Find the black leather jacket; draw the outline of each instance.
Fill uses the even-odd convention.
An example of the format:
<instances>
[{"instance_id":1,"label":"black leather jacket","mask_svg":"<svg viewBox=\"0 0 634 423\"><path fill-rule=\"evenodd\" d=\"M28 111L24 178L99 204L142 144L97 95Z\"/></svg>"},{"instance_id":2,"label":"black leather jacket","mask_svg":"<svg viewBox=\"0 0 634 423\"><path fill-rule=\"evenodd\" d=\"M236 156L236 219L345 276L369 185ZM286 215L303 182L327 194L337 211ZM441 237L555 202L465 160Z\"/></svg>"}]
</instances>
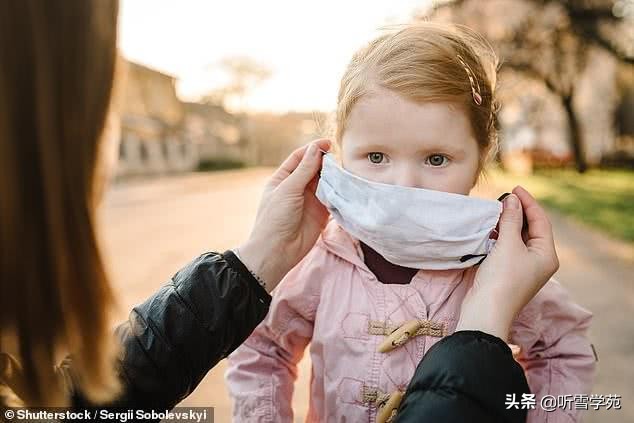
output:
<instances>
[{"instance_id":1,"label":"black leather jacket","mask_svg":"<svg viewBox=\"0 0 634 423\"><path fill-rule=\"evenodd\" d=\"M127 321L116 328L116 335L122 345L123 353L119 371L125 393L111 407L154 409L171 409L193 391L210 369L244 342L268 312L271 297L258 282L232 251L222 253L207 253L198 257L177 273L149 299L132 310ZM77 392L74 397L74 404L78 407L90 406Z\"/></svg>"},{"instance_id":2,"label":"black leather jacket","mask_svg":"<svg viewBox=\"0 0 634 423\"><path fill-rule=\"evenodd\" d=\"M513 395L517 401L521 400L523 394L529 394L530 390L522 368L514 359L510 349L500 338L478 331L459 331L441 340L430 349L419 364L398 411L393 423L407 423L424 421L450 423L479 422L495 423L500 422L517 423L526 422L527 410L512 407L507 409L507 395Z\"/></svg>"}]
</instances>

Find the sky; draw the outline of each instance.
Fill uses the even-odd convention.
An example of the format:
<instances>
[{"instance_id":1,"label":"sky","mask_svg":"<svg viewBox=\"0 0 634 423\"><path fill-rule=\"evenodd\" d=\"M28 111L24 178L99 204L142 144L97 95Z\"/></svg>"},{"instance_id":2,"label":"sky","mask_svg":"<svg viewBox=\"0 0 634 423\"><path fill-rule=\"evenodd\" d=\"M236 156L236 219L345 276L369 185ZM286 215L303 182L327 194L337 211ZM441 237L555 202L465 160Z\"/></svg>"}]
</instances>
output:
<instances>
[{"instance_id":1,"label":"sky","mask_svg":"<svg viewBox=\"0 0 634 423\"><path fill-rule=\"evenodd\" d=\"M224 57L247 56L272 69L272 77L251 91L242 107L251 111L328 111L334 109L339 81L348 62L355 51L380 33L380 28L390 24L407 23L414 11L429 5L430 0L323 0L319 1L291 0L246 1L178 0L121 0L119 39L121 52L128 59L174 76L178 79L177 92L183 100L194 100L226 82L227 78L215 65Z\"/></svg>"}]
</instances>

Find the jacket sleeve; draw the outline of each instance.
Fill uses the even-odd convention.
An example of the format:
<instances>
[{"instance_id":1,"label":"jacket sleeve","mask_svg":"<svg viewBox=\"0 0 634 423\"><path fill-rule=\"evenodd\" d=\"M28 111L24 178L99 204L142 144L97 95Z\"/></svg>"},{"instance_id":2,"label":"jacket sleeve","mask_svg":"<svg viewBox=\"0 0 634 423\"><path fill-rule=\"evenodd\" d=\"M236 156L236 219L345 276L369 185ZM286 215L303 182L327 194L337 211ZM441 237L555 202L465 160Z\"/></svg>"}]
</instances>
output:
<instances>
[{"instance_id":1,"label":"jacket sleeve","mask_svg":"<svg viewBox=\"0 0 634 423\"><path fill-rule=\"evenodd\" d=\"M544 396L553 396L556 404L558 396L571 396L590 393L594 379L596 361L592 346L587 336L592 317L590 312L573 302L568 292L555 280L551 279L526 306L519 314L511 328L510 342L521 347L518 360L525 370L532 393L535 394L536 406L528 412L528 422L568 423L580 421L579 410L575 410L574 403L565 408L560 406L551 411L544 410L540 402Z\"/></svg>"},{"instance_id":2,"label":"jacket sleeve","mask_svg":"<svg viewBox=\"0 0 634 423\"><path fill-rule=\"evenodd\" d=\"M468 421L522 423L526 421L526 410L507 406L509 395L517 401L530 391L522 368L513 358L510 348L499 338L479 331L459 331L441 340L430 349L418 366L402 401L394 421L396 423L405 423L425 421L451 423L460 423ZM486 381L485 390L482 381Z\"/></svg>"},{"instance_id":3,"label":"jacket sleeve","mask_svg":"<svg viewBox=\"0 0 634 423\"><path fill-rule=\"evenodd\" d=\"M292 399L297 372L297 365L313 335L313 324L318 303L321 283L318 276L319 268L311 264L314 256L320 247L316 246L295 268L290 271L275 290L269 314L242 346L229 356L229 364L225 377L229 393L233 402L233 422L273 422L284 423L293 421Z\"/></svg>"},{"instance_id":4,"label":"jacket sleeve","mask_svg":"<svg viewBox=\"0 0 634 423\"><path fill-rule=\"evenodd\" d=\"M223 254L211 253L201 255L176 274L167 284L142 304L133 309L127 322L117 327L116 334L123 348L120 371L124 386L124 395L116 402L115 407L152 408L170 409L191 393L210 369L242 343L267 313L271 297L230 250Z\"/></svg>"}]
</instances>

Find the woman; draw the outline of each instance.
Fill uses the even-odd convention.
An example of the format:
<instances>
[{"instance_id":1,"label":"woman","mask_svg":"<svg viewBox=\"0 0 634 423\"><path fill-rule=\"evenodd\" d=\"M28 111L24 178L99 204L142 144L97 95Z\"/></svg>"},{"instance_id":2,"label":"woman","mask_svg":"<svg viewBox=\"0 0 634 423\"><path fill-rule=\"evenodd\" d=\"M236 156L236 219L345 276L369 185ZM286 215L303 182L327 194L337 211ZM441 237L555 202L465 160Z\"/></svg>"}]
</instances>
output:
<instances>
[{"instance_id":1,"label":"woman","mask_svg":"<svg viewBox=\"0 0 634 423\"><path fill-rule=\"evenodd\" d=\"M39 0L0 2L0 229L0 352L0 380L5 387L2 403L6 405L17 396L26 405L103 404L140 407L172 407L191 392L209 369L239 345L266 314L271 291L283 277L312 247L329 215L313 194L321 161L319 149L328 150L329 142L323 139L294 152L268 182L249 240L232 252L203 254L176 274L169 283L131 313L129 321L118 327L116 342L109 334L109 323L114 297L100 254L95 228L95 214L117 150L117 143L102 134L110 105L116 58L116 25L118 9L117 0L67 0L62 4ZM497 376L497 388L527 392L526 381L503 341L512 319L558 268L549 221L535 200L521 188L506 200L518 206L506 208L500 222L499 248L483 264L489 270L463 303L459 332L436 346L455 350L452 361L422 362L411 386L412 394L402 402L402 421L421 407L441 406L441 402L425 400L426 384L418 384L438 371L451 372L458 361L468 358L487 360L498 357L500 369L476 369L475 378L511 374L513 383ZM505 406L491 399L483 412L498 416ZM526 244L521 240L522 207L529 221ZM506 305L487 315L480 312L490 300ZM465 400L471 393L467 387L454 399ZM55 366L69 351L73 356L59 367Z\"/></svg>"},{"instance_id":2,"label":"woman","mask_svg":"<svg viewBox=\"0 0 634 423\"><path fill-rule=\"evenodd\" d=\"M97 403L112 399L121 387L112 367L118 350L110 334L110 313L115 299L101 258L95 230L95 214L117 150L117 142L101 135L109 108L116 58L117 2L73 0L61 4L46 1L2 2L0 6L0 144L0 205L1 282L0 295L1 350L20 360L5 363L12 366L12 386L27 404L63 404L67 396L53 369L67 351L72 351L76 383L87 400ZM235 348L267 312L268 293L312 244L328 214L307 200L308 213L301 213L306 185L318 170L317 147L328 149L327 141L316 144L313 163L305 163L289 176L299 163L304 151L297 151L270 181L266 199L280 204L275 188L282 182L286 207L266 207L266 200L258 217L268 224L257 223L251 239L239 249L242 258L267 284L264 290L232 253L203 255L177 275L211 278L211 285L196 284L189 306L209 307L208 316L219 328L205 327L215 341L205 345L209 357L196 377L177 375L178 380L159 397L150 388L152 375L131 354L139 345L126 343L126 331L138 330L139 312L134 322L120 328L127 360L134 364L125 366L124 378L132 379L127 389L153 400L185 395L225 351ZM174 355L158 357L158 338L146 350L158 364L162 359L174 363L184 362L179 350L168 348ZM197 321L193 315L187 328L192 339L198 334L193 326ZM158 295L187 295L165 287ZM298 209L294 219L287 219L291 207ZM183 307L177 319L182 322L188 309ZM163 387L166 375L155 369ZM135 378L135 372L142 373L142 380Z\"/></svg>"}]
</instances>

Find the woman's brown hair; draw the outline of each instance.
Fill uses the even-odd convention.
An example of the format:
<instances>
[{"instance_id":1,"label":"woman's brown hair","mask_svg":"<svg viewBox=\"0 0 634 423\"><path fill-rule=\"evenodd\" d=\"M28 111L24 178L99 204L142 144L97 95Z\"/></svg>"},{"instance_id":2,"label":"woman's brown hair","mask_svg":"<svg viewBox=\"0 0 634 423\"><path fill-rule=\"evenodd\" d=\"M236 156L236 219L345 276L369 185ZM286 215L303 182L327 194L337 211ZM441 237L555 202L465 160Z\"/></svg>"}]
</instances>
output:
<instances>
[{"instance_id":1,"label":"woman's brown hair","mask_svg":"<svg viewBox=\"0 0 634 423\"><path fill-rule=\"evenodd\" d=\"M118 0L66 0L59 2L43 0L0 1L0 333L5 341L0 350L7 349L6 338L15 339L24 382L20 393L27 405L63 405L65 398L53 371L59 351L72 352L81 392L93 401L103 401L115 394L117 387L116 376L113 370L113 338L110 334L110 311L115 300L106 275L95 232L95 215L99 184L100 139L109 108L115 68Z\"/></svg>"}]
</instances>

